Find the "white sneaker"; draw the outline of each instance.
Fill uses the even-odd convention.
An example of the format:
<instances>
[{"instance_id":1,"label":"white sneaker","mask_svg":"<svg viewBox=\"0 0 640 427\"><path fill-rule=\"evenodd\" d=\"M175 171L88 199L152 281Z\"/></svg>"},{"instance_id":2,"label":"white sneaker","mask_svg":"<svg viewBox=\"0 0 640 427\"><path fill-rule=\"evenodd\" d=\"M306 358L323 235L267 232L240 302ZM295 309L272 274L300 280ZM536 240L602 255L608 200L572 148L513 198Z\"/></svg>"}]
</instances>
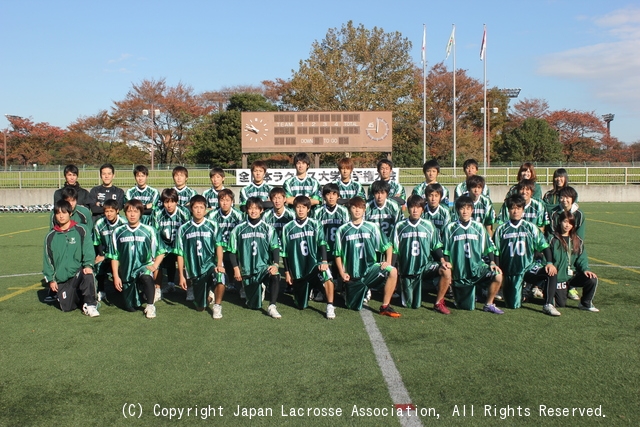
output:
<instances>
[{"instance_id":1,"label":"white sneaker","mask_svg":"<svg viewBox=\"0 0 640 427\"><path fill-rule=\"evenodd\" d=\"M542 290L538 287L534 287L533 290L533 297L535 298L542 299L544 298L544 294Z\"/></svg>"},{"instance_id":2,"label":"white sneaker","mask_svg":"<svg viewBox=\"0 0 640 427\"><path fill-rule=\"evenodd\" d=\"M175 283L173 282L169 282L163 287L162 288L162 293L165 294L172 293L175 289Z\"/></svg>"},{"instance_id":3,"label":"white sneaker","mask_svg":"<svg viewBox=\"0 0 640 427\"><path fill-rule=\"evenodd\" d=\"M332 320L335 319L336 315L335 314L335 307L331 304L327 304L326 311L326 317L328 320Z\"/></svg>"},{"instance_id":4,"label":"white sneaker","mask_svg":"<svg viewBox=\"0 0 640 427\"><path fill-rule=\"evenodd\" d=\"M554 305L550 304L547 304L543 306L543 312L552 316L560 316L561 314L556 308Z\"/></svg>"},{"instance_id":5,"label":"white sneaker","mask_svg":"<svg viewBox=\"0 0 640 427\"><path fill-rule=\"evenodd\" d=\"M372 294L371 295L371 290L367 290L367 292L363 301L363 304L367 305L371 298Z\"/></svg>"},{"instance_id":6,"label":"white sneaker","mask_svg":"<svg viewBox=\"0 0 640 427\"><path fill-rule=\"evenodd\" d=\"M194 295L193 287L188 287L187 290L186 301L194 301L195 298Z\"/></svg>"},{"instance_id":7,"label":"white sneaker","mask_svg":"<svg viewBox=\"0 0 640 427\"><path fill-rule=\"evenodd\" d=\"M162 299L162 292L160 287L155 287L154 301L153 302L154 304Z\"/></svg>"},{"instance_id":8,"label":"white sneaker","mask_svg":"<svg viewBox=\"0 0 640 427\"><path fill-rule=\"evenodd\" d=\"M275 304L272 304L268 306L267 311L270 316L275 319L279 319L282 317L279 312L278 312Z\"/></svg>"},{"instance_id":9,"label":"white sneaker","mask_svg":"<svg viewBox=\"0 0 640 427\"><path fill-rule=\"evenodd\" d=\"M591 304L588 306L586 306L581 303L579 303L578 308L581 310L583 310L591 312L599 312L600 310L596 308L593 304Z\"/></svg>"},{"instance_id":10,"label":"white sneaker","mask_svg":"<svg viewBox=\"0 0 640 427\"><path fill-rule=\"evenodd\" d=\"M213 316L212 314L213 319L220 319L223 317L222 314L222 308L220 304L213 304L212 310L213 312Z\"/></svg>"},{"instance_id":11,"label":"white sneaker","mask_svg":"<svg viewBox=\"0 0 640 427\"><path fill-rule=\"evenodd\" d=\"M103 301L107 301L107 296L105 292L101 291L100 290L97 294L97 301L99 302Z\"/></svg>"},{"instance_id":12,"label":"white sneaker","mask_svg":"<svg viewBox=\"0 0 640 427\"><path fill-rule=\"evenodd\" d=\"M151 319L156 317L156 307L152 304L148 304L144 311L145 314L147 319Z\"/></svg>"},{"instance_id":13,"label":"white sneaker","mask_svg":"<svg viewBox=\"0 0 640 427\"><path fill-rule=\"evenodd\" d=\"M208 296L207 298L208 304L213 305L215 304L215 293L211 290L208 291Z\"/></svg>"},{"instance_id":14,"label":"white sneaker","mask_svg":"<svg viewBox=\"0 0 640 427\"><path fill-rule=\"evenodd\" d=\"M92 305L88 305L85 303L82 308L84 314L90 317L97 317L100 315L98 311L96 306Z\"/></svg>"},{"instance_id":15,"label":"white sneaker","mask_svg":"<svg viewBox=\"0 0 640 427\"><path fill-rule=\"evenodd\" d=\"M267 286L263 284L261 285L262 291L262 295L261 293L262 301L266 300L265 299L266 287Z\"/></svg>"}]
</instances>

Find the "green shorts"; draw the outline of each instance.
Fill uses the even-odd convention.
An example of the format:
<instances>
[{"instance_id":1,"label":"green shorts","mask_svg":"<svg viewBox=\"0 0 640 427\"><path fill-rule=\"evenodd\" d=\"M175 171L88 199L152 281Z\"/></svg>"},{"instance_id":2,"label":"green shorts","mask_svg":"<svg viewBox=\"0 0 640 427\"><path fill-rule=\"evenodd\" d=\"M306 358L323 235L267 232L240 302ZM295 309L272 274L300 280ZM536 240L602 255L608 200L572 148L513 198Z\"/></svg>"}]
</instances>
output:
<instances>
[{"instance_id":1,"label":"green shorts","mask_svg":"<svg viewBox=\"0 0 640 427\"><path fill-rule=\"evenodd\" d=\"M345 302L347 307L354 310L361 310L363 305L363 301L367 291L370 289L378 290L384 288L387 278L394 267L388 266L385 270L380 269L381 263L375 263L368 268L362 277L358 278L351 278L348 282L344 283L345 293Z\"/></svg>"},{"instance_id":2,"label":"green shorts","mask_svg":"<svg viewBox=\"0 0 640 427\"><path fill-rule=\"evenodd\" d=\"M207 296L208 298L208 290L216 285L220 279L224 280L215 272L215 268L211 268L208 272L200 276L195 277L191 279L191 286L193 287L194 297L194 304L196 307L203 308L208 305ZM224 276L221 273L220 276Z\"/></svg>"},{"instance_id":3,"label":"green shorts","mask_svg":"<svg viewBox=\"0 0 640 427\"><path fill-rule=\"evenodd\" d=\"M439 277L439 271L440 264L435 262L429 262L424 270L421 274L405 276L400 277L402 305L405 307L410 307L416 309L421 306L422 298L422 289L429 280Z\"/></svg>"},{"instance_id":4,"label":"green shorts","mask_svg":"<svg viewBox=\"0 0 640 427\"><path fill-rule=\"evenodd\" d=\"M453 280L453 288L454 300L457 308L467 310L475 310L476 292L476 287L487 288L494 280L497 274L495 271L491 270L490 265L485 265L478 270L477 277L461 280Z\"/></svg>"},{"instance_id":5,"label":"green shorts","mask_svg":"<svg viewBox=\"0 0 640 427\"><path fill-rule=\"evenodd\" d=\"M271 276L267 270L261 273L249 276L243 276L242 283L245 291L247 308L248 307L255 310L262 308L263 294L263 285L269 285Z\"/></svg>"},{"instance_id":6,"label":"green shorts","mask_svg":"<svg viewBox=\"0 0 640 427\"><path fill-rule=\"evenodd\" d=\"M294 303L298 309L304 309L308 307L309 294L311 289L322 289L325 283L332 280L332 276L330 270L320 271L317 266L310 274L302 278L293 280L293 295Z\"/></svg>"}]
</instances>

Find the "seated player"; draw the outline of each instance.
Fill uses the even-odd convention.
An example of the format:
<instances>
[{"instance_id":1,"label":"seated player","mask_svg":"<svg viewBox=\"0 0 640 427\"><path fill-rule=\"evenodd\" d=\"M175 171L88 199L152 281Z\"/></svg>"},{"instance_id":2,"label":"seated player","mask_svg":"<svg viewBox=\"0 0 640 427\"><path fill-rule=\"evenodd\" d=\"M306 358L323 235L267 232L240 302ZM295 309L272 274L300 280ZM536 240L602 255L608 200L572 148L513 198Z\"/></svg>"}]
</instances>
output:
<instances>
[{"instance_id":1,"label":"seated player","mask_svg":"<svg viewBox=\"0 0 640 427\"><path fill-rule=\"evenodd\" d=\"M74 310L81 304L83 313L91 317L99 316L96 299L93 273L94 257L94 251L90 234L86 228L80 226L71 219L72 208L69 202L61 199L55 203L53 211L55 224L53 228L46 236L44 240L43 273L51 293L56 294L62 311L66 312Z\"/></svg>"},{"instance_id":2,"label":"seated player","mask_svg":"<svg viewBox=\"0 0 640 427\"><path fill-rule=\"evenodd\" d=\"M439 184L428 184L425 189L426 204L422 218L429 220L435 226L439 233L441 238L442 238L444 228L451 222L451 213L447 206L443 206L441 202L443 194L443 187Z\"/></svg>"},{"instance_id":3,"label":"seated player","mask_svg":"<svg viewBox=\"0 0 640 427\"><path fill-rule=\"evenodd\" d=\"M394 201L388 199L390 188L389 183L384 181L374 181L370 188L370 193L373 194L373 200L367 203L367 207L364 220L372 222L378 225L385 236L391 241L394 226L404 218L401 207Z\"/></svg>"},{"instance_id":4,"label":"seated player","mask_svg":"<svg viewBox=\"0 0 640 427\"><path fill-rule=\"evenodd\" d=\"M487 289L487 296L483 311L495 314L505 313L494 305L494 299L502 284L502 273L499 267L495 264L494 257L495 247L486 229L479 222L472 220L474 201L468 196L460 196L455 203L458 219L446 226L443 240L445 260L452 264L452 280L454 297L457 308L468 310L475 310L476 288L479 287ZM483 257L488 257L490 261L489 266L484 262Z\"/></svg>"},{"instance_id":5,"label":"seated player","mask_svg":"<svg viewBox=\"0 0 640 427\"><path fill-rule=\"evenodd\" d=\"M176 274L176 235L177 231L181 225L189 221L191 216L189 210L184 206L189 204L186 202L180 206L179 193L175 188L167 188L162 191L160 199L162 204L162 208L155 209L153 216L152 225L156 230L165 247L166 252L160 268L158 272L155 276L155 295L154 302L161 300L163 292L166 294L174 291L175 286ZM166 269L167 284L161 288L163 281L162 268ZM193 301L193 290L187 290L187 301Z\"/></svg>"},{"instance_id":6,"label":"seated player","mask_svg":"<svg viewBox=\"0 0 640 427\"><path fill-rule=\"evenodd\" d=\"M134 199L141 201L145 209L141 222L147 225L151 225L153 218L152 216L153 210L159 206L159 191L146 184L147 182L149 171L147 167L143 165L139 165L134 168L133 174L136 182L136 185L125 192L124 203Z\"/></svg>"},{"instance_id":7,"label":"seated player","mask_svg":"<svg viewBox=\"0 0 640 427\"><path fill-rule=\"evenodd\" d=\"M564 211L558 215L554 233L550 241L550 245L555 265L558 272L558 282L556 296L557 306L562 307L566 306L567 288L583 288L583 294L578 305L578 309L594 312L600 312L593 304L593 300L598 283L598 278L589 268L588 257L583 241L578 234L576 228L576 217L569 211Z\"/></svg>"},{"instance_id":8,"label":"seated player","mask_svg":"<svg viewBox=\"0 0 640 427\"><path fill-rule=\"evenodd\" d=\"M391 160L385 159L381 159L377 164L377 169L380 179L378 180L388 183L390 188L388 194L388 198L396 198L406 200L406 192L403 186L399 183L399 179L396 181L392 180L393 170L393 164ZM368 201L373 200L374 194L370 186L368 197Z\"/></svg>"},{"instance_id":9,"label":"seated player","mask_svg":"<svg viewBox=\"0 0 640 427\"><path fill-rule=\"evenodd\" d=\"M467 180L478 173L479 166L478 162L474 159L466 159L463 165L463 170L465 174L466 178L463 182L457 185L454 192L454 201L462 195L469 193L467 185ZM482 195L490 199L490 191L487 185L483 187Z\"/></svg>"},{"instance_id":10,"label":"seated player","mask_svg":"<svg viewBox=\"0 0 640 427\"><path fill-rule=\"evenodd\" d=\"M105 259L105 255L111 252L112 238L113 230L127 222L119 215L118 201L114 199L105 199L103 206L103 216L96 221L94 226L93 243L96 250L95 268L97 283L97 297L98 301L106 300L105 285L108 273L111 273L111 263L109 259Z\"/></svg>"},{"instance_id":11,"label":"seated player","mask_svg":"<svg viewBox=\"0 0 640 427\"><path fill-rule=\"evenodd\" d=\"M396 224L393 233L393 250L396 255L400 274L401 293L403 305L415 309L421 307L422 297L422 288L425 283L439 277L437 295L434 310L443 314L451 314L445 303L444 297L451 283L451 265L445 261L438 230L428 221L421 218L424 210L424 199L417 195L411 195L407 201L409 217Z\"/></svg>"},{"instance_id":12,"label":"seated player","mask_svg":"<svg viewBox=\"0 0 640 427\"><path fill-rule=\"evenodd\" d=\"M155 290L153 274L158 271L164 257L165 250L162 241L158 239L156 230L149 225L142 224L141 220L145 207L141 201L134 199L125 203L124 209L127 223L115 229L112 234L113 240L111 250L107 257L111 259L114 285L117 291L122 293L126 311L135 312L142 305L138 293L143 292L146 298L147 305L144 311L147 318L151 319L156 317L156 308L154 304Z\"/></svg>"},{"instance_id":13,"label":"seated player","mask_svg":"<svg viewBox=\"0 0 640 427\"><path fill-rule=\"evenodd\" d=\"M265 179L267 172L267 166L265 162L261 160L252 162L251 169L252 182L243 188L240 193L240 205L244 206L249 197L257 197L264 201L268 200L272 186L266 183Z\"/></svg>"},{"instance_id":14,"label":"seated player","mask_svg":"<svg viewBox=\"0 0 640 427\"><path fill-rule=\"evenodd\" d=\"M435 158L424 163L423 168L423 173L425 177L425 181L414 187L412 194L424 197L426 188L429 185L440 185L442 192L442 196L440 201L445 207L449 208L449 192L446 187L443 186L438 183L437 179L440 172L440 165Z\"/></svg>"},{"instance_id":15,"label":"seated player","mask_svg":"<svg viewBox=\"0 0 640 427\"><path fill-rule=\"evenodd\" d=\"M518 171L517 176L517 182L519 183L523 180L528 180L533 182L533 188L531 197L536 200L542 202L542 193L541 186L537 182L537 176L533 164L529 162L524 162L521 166ZM517 183L510 188L505 197L505 201L509 197L514 194L518 194L519 191L517 187Z\"/></svg>"},{"instance_id":16,"label":"seated player","mask_svg":"<svg viewBox=\"0 0 640 427\"><path fill-rule=\"evenodd\" d=\"M354 168L353 160L349 157L346 157L339 160L337 163L338 170L340 175L340 179L336 183L338 187L340 196L345 199L349 199L353 197L358 196L365 198L365 193L362 185L358 182L352 179L352 175Z\"/></svg>"},{"instance_id":17,"label":"seated player","mask_svg":"<svg viewBox=\"0 0 640 427\"><path fill-rule=\"evenodd\" d=\"M335 319L335 309L333 304L334 288L327 258L327 246L322 225L319 221L308 217L311 207L310 199L306 196L297 196L294 200L293 207L296 214L296 219L286 224L282 231L282 249L281 253L285 268L285 279L287 284L293 287L293 296L295 305L300 309L306 308L308 304L308 298L311 288L321 289L325 292L327 301L326 312L326 318L330 320Z\"/></svg>"},{"instance_id":18,"label":"seated player","mask_svg":"<svg viewBox=\"0 0 640 427\"><path fill-rule=\"evenodd\" d=\"M298 153L293 157L293 162L296 169L296 175L285 180L283 185L286 195L286 201L287 205L291 205L295 197L299 195L304 195L310 198L313 207L321 203L320 189L320 185L318 181L307 173L309 167L311 162L310 157L305 153Z\"/></svg>"},{"instance_id":19,"label":"seated player","mask_svg":"<svg viewBox=\"0 0 640 427\"><path fill-rule=\"evenodd\" d=\"M515 186L516 192L512 195L520 195L524 198L525 204L522 218L538 227L543 234L545 229L545 228L549 223L547 212L542 202L536 199L532 198L535 183L532 181L527 179L523 179ZM497 222L501 223L509 222L510 216L506 202L504 203L500 211Z\"/></svg>"},{"instance_id":20,"label":"seated player","mask_svg":"<svg viewBox=\"0 0 640 427\"><path fill-rule=\"evenodd\" d=\"M270 287L270 303L266 311L273 319L280 319L281 316L277 309L276 304L279 291L279 245L275 229L261 219L263 209L262 200L252 197L247 200L246 207L248 219L232 229L228 247L230 254L230 261L233 267L235 280L242 282L246 296L246 304L248 308L256 310L261 309L267 283Z\"/></svg>"},{"instance_id":21,"label":"seated player","mask_svg":"<svg viewBox=\"0 0 640 427\"><path fill-rule=\"evenodd\" d=\"M368 289L383 290L383 300L379 310L380 315L392 317L402 316L389 305L396 286L398 274L394 267L393 250L392 246L376 224L364 220L366 203L361 197L356 196L349 201L350 222L340 227L336 234L335 260L337 268L345 287L345 301L347 308L361 311ZM377 257L383 253L385 261L379 262Z\"/></svg>"},{"instance_id":22,"label":"seated player","mask_svg":"<svg viewBox=\"0 0 640 427\"><path fill-rule=\"evenodd\" d=\"M537 285L543 281L545 301L543 312L552 316L560 316L553 303L557 281L557 271L553 264L552 254L548 244L542 233L535 225L524 218L526 200L520 194L515 194L506 199L505 204L509 219L498 226L494 235L494 242L497 247L498 263L504 275L502 287L505 304L509 308L520 308L523 300L523 286L525 282ZM544 267L534 259L535 252L543 252L547 263Z\"/></svg>"},{"instance_id":23,"label":"seated player","mask_svg":"<svg viewBox=\"0 0 640 427\"><path fill-rule=\"evenodd\" d=\"M212 210L218 209L218 195L219 191L225 189L224 184L225 177L225 173L223 169L219 167L214 167L210 170L209 175L212 186L208 189L204 191L202 195L204 196L207 201L207 207Z\"/></svg>"},{"instance_id":24,"label":"seated player","mask_svg":"<svg viewBox=\"0 0 640 427\"><path fill-rule=\"evenodd\" d=\"M192 214L192 219L181 225L177 232L175 254L176 252L179 275L179 284L183 290L192 289L193 299L197 311L203 311L207 305L208 298L211 298L212 319L222 319L222 309L221 304L225 289L223 258L223 243L221 239L220 230L217 223L210 221L205 218L207 207L207 202L205 197L201 195L194 195L189 203ZM191 284L187 288L187 278Z\"/></svg>"},{"instance_id":25,"label":"seated player","mask_svg":"<svg viewBox=\"0 0 640 427\"><path fill-rule=\"evenodd\" d=\"M172 172L173 180L175 185L174 189L177 191L178 197L178 205L188 207L188 204L192 197L198 193L191 188L187 186L188 176L188 169L183 166L175 166Z\"/></svg>"}]
</instances>

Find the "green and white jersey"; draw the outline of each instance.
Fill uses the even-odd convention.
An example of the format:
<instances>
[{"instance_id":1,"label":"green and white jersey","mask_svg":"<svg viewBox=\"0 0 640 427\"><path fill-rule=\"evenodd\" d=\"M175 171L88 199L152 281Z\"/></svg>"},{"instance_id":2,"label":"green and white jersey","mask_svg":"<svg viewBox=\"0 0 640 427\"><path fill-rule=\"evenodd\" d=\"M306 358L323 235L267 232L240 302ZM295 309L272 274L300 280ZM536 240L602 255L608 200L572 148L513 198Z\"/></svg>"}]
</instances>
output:
<instances>
[{"instance_id":1,"label":"green and white jersey","mask_svg":"<svg viewBox=\"0 0 640 427\"><path fill-rule=\"evenodd\" d=\"M383 233L390 241L393 231L393 229L397 223L401 221L404 217L400 206L394 201L387 199L382 206L378 206L374 200L367 203L365 215L365 220L378 224Z\"/></svg>"},{"instance_id":2,"label":"green and white jersey","mask_svg":"<svg viewBox=\"0 0 640 427\"><path fill-rule=\"evenodd\" d=\"M296 220L290 222L283 227L282 234L281 256L288 259L289 272L294 280L303 278L312 273L315 267L319 265L322 261L319 250L321 246L328 246L326 241L322 224L319 221L312 218L306 218L301 224Z\"/></svg>"},{"instance_id":3,"label":"green and white jersey","mask_svg":"<svg viewBox=\"0 0 640 427\"><path fill-rule=\"evenodd\" d=\"M119 214L113 224L108 221L106 217L102 216L95 223L93 233L93 246L101 246L103 253L107 254L111 252L112 240L112 235L114 230L121 225L126 224L126 222Z\"/></svg>"},{"instance_id":4,"label":"green and white jersey","mask_svg":"<svg viewBox=\"0 0 640 427\"><path fill-rule=\"evenodd\" d=\"M344 183L341 179L335 182L339 188L339 198L349 199L356 196L362 197L364 199L366 198L364 189L362 185L358 182L352 179L348 183Z\"/></svg>"},{"instance_id":5,"label":"green and white jersey","mask_svg":"<svg viewBox=\"0 0 640 427\"><path fill-rule=\"evenodd\" d=\"M470 284L480 278L480 270L487 266L483 261L482 257L496 251L496 249L484 226L476 221L470 221L465 227L458 221L447 224L443 239L443 253L448 256L453 268L452 270L453 280L464 283Z\"/></svg>"},{"instance_id":6,"label":"green and white jersey","mask_svg":"<svg viewBox=\"0 0 640 427\"><path fill-rule=\"evenodd\" d=\"M458 199L461 195L469 195L468 188L467 190L466 180L456 186L454 193L454 201ZM489 186L485 185L481 194L482 195L488 198L490 198L490 193Z\"/></svg>"},{"instance_id":7,"label":"green and white jersey","mask_svg":"<svg viewBox=\"0 0 640 427\"><path fill-rule=\"evenodd\" d=\"M264 201L269 200L269 194L273 187L265 182L263 180L262 184L258 185L252 182L248 185L241 189L240 196L240 206L245 205L248 198L253 197L257 197Z\"/></svg>"},{"instance_id":8,"label":"green and white jersey","mask_svg":"<svg viewBox=\"0 0 640 427\"><path fill-rule=\"evenodd\" d=\"M406 276L421 274L428 263L434 261L431 252L443 246L440 239L438 230L428 221L421 218L414 224L407 218L397 224L393 232L393 242L394 252L397 256L399 271L401 275Z\"/></svg>"},{"instance_id":9,"label":"green and white jersey","mask_svg":"<svg viewBox=\"0 0 640 427\"><path fill-rule=\"evenodd\" d=\"M575 204L571 207L571 212L575 218L575 227L577 235L584 241L585 237L585 218L584 214L581 210L577 209ZM545 234L549 240L550 240L555 231L558 227L558 223L557 225L559 215L563 212L563 207L559 205L553 209L549 215L549 227L545 228Z\"/></svg>"},{"instance_id":10,"label":"green and white jersey","mask_svg":"<svg viewBox=\"0 0 640 427\"><path fill-rule=\"evenodd\" d=\"M205 197L207 204L207 208L213 209L217 209L219 207L218 198L218 192L223 189L225 188L223 187L219 190L214 189L216 188L211 187L203 192L203 197Z\"/></svg>"},{"instance_id":11,"label":"green and white jersey","mask_svg":"<svg viewBox=\"0 0 640 427\"><path fill-rule=\"evenodd\" d=\"M70 216L70 219L74 221L79 225L85 229L90 237L93 232L94 225L91 213L89 209L82 205L77 204ZM52 210L50 216L50 229L53 229L56 224L55 219L55 212L56 211Z\"/></svg>"},{"instance_id":12,"label":"green and white jersey","mask_svg":"<svg viewBox=\"0 0 640 427\"><path fill-rule=\"evenodd\" d=\"M140 223L135 229L130 228L129 224L125 224L120 226L113 231L111 252L106 256L112 259L120 261L118 270L121 280L126 283L132 283L140 274L152 274L145 266L151 265L156 257L166 252L162 241L158 239L157 233L154 228L148 225Z\"/></svg>"},{"instance_id":13,"label":"green and white jersey","mask_svg":"<svg viewBox=\"0 0 640 427\"><path fill-rule=\"evenodd\" d=\"M452 222L451 213L449 209L441 205L439 205L432 213L428 205L425 205L423 215L422 213L422 218L427 220L431 222L438 231L441 237L443 236L444 230L447 225Z\"/></svg>"},{"instance_id":14,"label":"green and white jersey","mask_svg":"<svg viewBox=\"0 0 640 427\"><path fill-rule=\"evenodd\" d=\"M274 209L269 209L264 212L262 218L264 222L274 227L277 233L278 239L280 243L281 239L283 226L295 219L295 215L294 210L286 206L285 206L283 211L280 215L276 214Z\"/></svg>"},{"instance_id":15,"label":"green and white jersey","mask_svg":"<svg viewBox=\"0 0 640 427\"><path fill-rule=\"evenodd\" d=\"M321 192L321 188L319 182L314 178L307 174L305 178L301 180L296 176L291 177L285 180L283 184L283 187L286 193L286 197L295 197L301 195L307 196L311 199L322 201Z\"/></svg>"},{"instance_id":16,"label":"green and white jersey","mask_svg":"<svg viewBox=\"0 0 640 427\"><path fill-rule=\"evenodd\" d=\"M140 200L145 206L151 204L153 209L160 207L160 199L158 190L155 189L147 185L143 190L137 186L129 189L125 192L124 202L135 199ZM143 215L141 219L141 223L148 225L152 225L152 214L148 215Z\"/></svg>"},{"instance_id":17,"label":"green and white jersey","mask_svg":"<svg viewBox=\"0 0 640 427\"><path fill-rule=\"evenodd\" d=\"M216 223L219 227L221 239L225 251L229 251L228 246L229 238L232 230L239 224L244 221L243 214L237 210L232 208L225 216L219 208L207 212L206 218L211 221Z\"/></svg>"},{"instance_id":18,"label":"green and white jersey","mask_svg":"<svg viewBox=\"0 0 640 427\"><path fill-rule=\"evenodd\" d=\"M424 181L413 188L413 192L412 190L412 195L418 195L426 200L425 191L427 185L428 185L426 181ZM443 195L440 202L442 205L449 206L449 190L443 185L441 185L443 189Z\"/></svg>"},{"instance_id":19,"label":"green and white jersey","mask_svg":"<svg viewBox=\"0 0 640 427\"><path fill-rule=\"evenodd\" d=\"M185 269L188 278L200 277L217 266L216 248L224 245L221 239L220 230L217 223L204 218L199 224L191 220L183 224L177 232L175 253L184 258Z\"/></svg>"},{"instance_id":20,"label":"green and white jersey","mask_svg":"<svg viewBox=\"0 0 640 427\"><path fill-rule=\"evenodd\" d=\"M332 212L326 205L317 208L314 212L314 218L322 224L324 231L325 238L328 244L329 251L328 252L328 258L333 260L333 253L335 250L336 231L340 226L349 222L349 213L346 207L341 205L336 205Z\"/></svg>"},{"instance_id":21,"label":"green and white jersey","mask_svg":"<svg viewBox=\"0 0 640 427\"><path fill-rule=\"evenodd\" d=\"M539 227L545 226L549 224L548 214L543 203L535 199L530 199L529 203L524 208L523 219ZM500 213L497 220L500 223L504 223L509 222L509 214L507 204L503 203Z\"/></svg>"},{"instance_id":22,"label":"green and white jersey","mask_svg":"<svg viewBox=\"0 0 640 427\"><path fill-rule=\"evenodd\" d=\"M263 273L273 263L272 255L272 251L279 248L278 239L275 229L270 225L261 220L257 224L253 225L248 221L243 222L236 227L231 233L228 246L230 252L236 254L242 277L245 277Z\"/></svg>"},{"instance_id":23,"label":"green and white jersey","mask_svg":"<svg viewBox=\"0 0 640 427\"><path fill-rule=\"evenodd\" d=\"M176 187L173 188L177 191L179 200L178 201L178 205L183 207L188 205L189 204L192 197L198 194L195 190L187 186L186 186L181 189L180 190Z\"/></svg>"},{"instance_id":24,"label":"green and white jersey","mask_svg":"<svg viewBox=\"0 0 640 427\"><path fill-rule=\"evenodd\" d=\"M534 184L534 190L532 193L532 198L542 202L543 200L542 190L540 185L536 182ZM515 194L518 194L517 185L517 184L511 187L508 191L505 197L505 199Z\"/></svg>"},{"instance_id":25,"label":"green and white jersey","mask_svg":"<svg viewBox=\"0 0 640 427\"><path fill-rule=\"evenodd\" d=\"M485 226L492 225L496 222L496 215L491 202L490 199L484 196L480 195L479 199L474 202L472 216L471 215L472 220L480 223ZM457 220L458 216L457 212L452 212L452 220Z\"/></svg>"},{"instance_id":26,"label":"green and white jersey","mask_svg":"<svg viewBox=\"0 0 640 427\"><path fill-rule=\"evenodd\" d=\"M363 221L358 225L354 225L351 221L339 228L336 234L335 257L340 257L344 268L345 272L355 279L361 279L369 267L378 261L378 254L384 253L391 245L384 233L382 233L378 225L368 221Z\"/></svg>"},{"instance_id":27,"label":"green and white jersey","mask_svg":"<svg viewBox=\"0 0 640 427\"><path fill-rule=\"evenodd\" d=\"M509 221L498 226L494 235L494 240L499 258L499 265L503 272L508 275L517 275L529 270L534 262L534 252L541 252L549 246L542 233L536 225L528 221L522 219L514 225Z\"/></svg>"},{"instance_id":28,"label":"green and white jersey","mask_svg":"<svg viewBox=\"0 0 640 427\"><path fill-rule=\"evenodd\" d=\"M388 196L389 198L394 197L399 197L404 200L406 200L406 191L400 183L395 181L390 180L386 181L390 186L390 191ZM371 201L375 198L369 187L369 192L367 201Z\"/></svg>"},{"instance_id":29,"label":"green and white jersey","mask_svg":"<svg viewBox=\"0 0 640 427\"><path fill-rule=\"evenodd\" d=\"M174 253L176 240L175 239L177 231L180 227L182 225L191 219L191 214L187 208L178 205L175 212L173 214L169 214L164 207L153 212L152 226L157 230L159 236L162 240L169 252Z\"/></svg>"}]
</instances>

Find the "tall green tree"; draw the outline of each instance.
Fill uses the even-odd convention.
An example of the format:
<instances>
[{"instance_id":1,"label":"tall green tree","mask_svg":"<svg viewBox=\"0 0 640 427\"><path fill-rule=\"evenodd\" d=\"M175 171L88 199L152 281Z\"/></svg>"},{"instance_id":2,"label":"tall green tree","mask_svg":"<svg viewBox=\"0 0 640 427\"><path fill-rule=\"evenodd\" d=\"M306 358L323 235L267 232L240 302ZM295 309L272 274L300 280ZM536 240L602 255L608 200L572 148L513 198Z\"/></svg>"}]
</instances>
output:
<instances>
[{"instance_id":1,"label":"tall green tree","mask_svg":"<svg viewBox=\"0 0 640 427\"><path fill-rule=\"evenodd\" d=\"M497 143L494 151L498 159L502 161L509 161L519 163L530 161L543 162L557 162L563 160L562 145L559 141L558 132L551 127L546 120L540 118L530 117L523 121L521 125L507 132L501 141Z\"/></svg>"}]
</instances>

